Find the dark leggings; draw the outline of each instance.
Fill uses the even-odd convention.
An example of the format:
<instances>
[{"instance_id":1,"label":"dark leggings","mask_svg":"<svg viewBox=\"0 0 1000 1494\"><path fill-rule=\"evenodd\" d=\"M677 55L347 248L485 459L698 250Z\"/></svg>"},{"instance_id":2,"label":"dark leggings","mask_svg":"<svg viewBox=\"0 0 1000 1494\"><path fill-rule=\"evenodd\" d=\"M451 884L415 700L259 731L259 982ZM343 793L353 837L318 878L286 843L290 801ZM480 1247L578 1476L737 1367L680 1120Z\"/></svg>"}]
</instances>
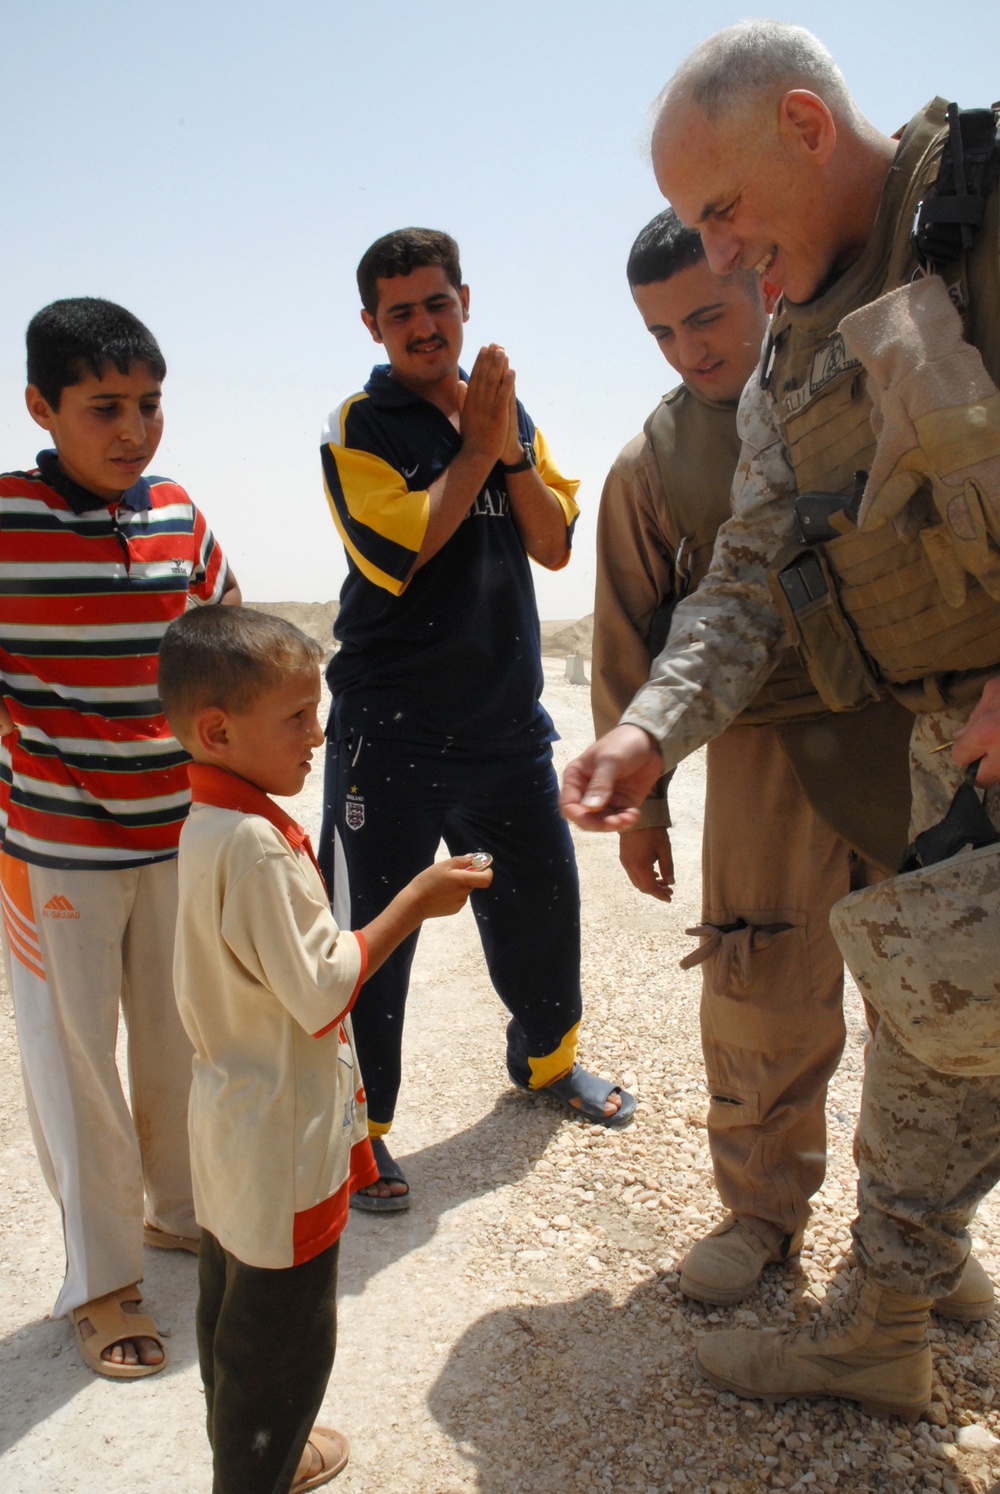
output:
<instances>
[{"instance_id":1,"label":"dark leggings","mask_svg":"<svg viewBox=\"0 0 1000 1494\"><path fill-rule=\"evenodd\" d=\"M306 1263L285 1269L265 1269L245 1265L228 1252L203 1228L199 1256L199 1293L196 1322L200 1367L205 1390L208 1438L213 1450L213 1494L287 1494L325 1393L334 1360L336 1337L336 1293L339 1241Z\"/></svg>"},{"instance_id":2,"label":"dark leggings","mask_svg":"<svg viewBox=\"0 0 1000 1494\"><path fill-rule=\"evenodd\" d=\"M349 882L351 928L371 921L412 877L432 862L442 838L453 855L481 849L493 855L493 882L488 889L472 893L471 902L492 984L513 1018L508 1035L508 1069L523 1084L532 1076L526 1060L554 1054L581 1018L579 885L572 840L558 809L558 787L548 746L508 756L467 755L450 749L367 738L328 742L319 862L338 910L344 894L337 877ZM352 1014L353 1032L367 1096L369 1120L384 1126L392 1120L400 1084L403 1019L417 934L405 940L363 988ZM334 856L334 831L343 847L341 857Z\"/></svg>"}]
</instances>

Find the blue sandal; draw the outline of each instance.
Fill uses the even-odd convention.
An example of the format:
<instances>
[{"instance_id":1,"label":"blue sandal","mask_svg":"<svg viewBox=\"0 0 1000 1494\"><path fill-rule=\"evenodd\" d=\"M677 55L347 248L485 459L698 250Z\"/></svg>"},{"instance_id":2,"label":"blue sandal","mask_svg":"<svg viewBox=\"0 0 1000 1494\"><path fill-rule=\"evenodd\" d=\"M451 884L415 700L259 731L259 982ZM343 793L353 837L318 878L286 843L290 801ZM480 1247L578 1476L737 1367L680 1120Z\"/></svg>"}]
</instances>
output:
<instances>
[{"instance_id":1,"label":"blue sandal","mask_svg":"<svg viewBox=\"0 0 1000 1494\"><path fill-rule=\"evenodd\" d=\"M591 1073L576 1062L569 1074L541 1088L533 1088L511 1075L512 1082L521 1090L536 1095L548 1095L560 1100L570 1109L573 1115L594 1124L600 1124L610 1128L623 1128L631 1122L635 1114L637 1102L634 1096L620 1087ZM621 1098L620 1108L612 1115L605 1115L604 1107L609 1097L616 1094ZM579 1100L579 1104L573 1104L573 1100Z\"/></svg>"},{"instance_id":2,"label":"blue sandal","mask_svg":"<svg viewBox=\"0 0 1000 1494\"><path fill-rule=\"evenodd\" d=\"M393 1159L384 1140L380 1137L373 1137L371 1141L372 1152L379 1174L378 1181L388 1183L404 1183L407 1187L407 1193L382 1197L357 1191L351 1195L350 1206L363 1211L380 1212L395 1212L409 1209L411 1203L408 1183L398 1164Z\"/></svg>"}]
</instances>

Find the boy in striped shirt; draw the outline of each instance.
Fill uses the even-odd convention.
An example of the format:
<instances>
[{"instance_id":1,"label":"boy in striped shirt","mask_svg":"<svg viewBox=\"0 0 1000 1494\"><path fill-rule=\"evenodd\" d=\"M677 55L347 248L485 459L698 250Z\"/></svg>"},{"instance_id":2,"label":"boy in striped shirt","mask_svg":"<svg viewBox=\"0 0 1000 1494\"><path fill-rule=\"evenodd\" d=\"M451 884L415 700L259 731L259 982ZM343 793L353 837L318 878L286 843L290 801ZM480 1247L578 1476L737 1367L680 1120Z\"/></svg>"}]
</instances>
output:
<instances>
[{"instance_id":1,"label":"boy in striped shirt","mask_svg":"<svg viewBox=\"0 0 1000 1494\"><path fill-rule=\"evenodd\" d=\"M162 1369L166 1357L152 1321L139 1312L142 1244L197 1249L185 1122L192 1052L176 1011L171 978L178 836L188 808L187 755L170 733L157 696L157 649L168 623L192 604L239 601L239 591L211 531L182 488L167 479L143 477L162 436L161 385L166 366L156 340L129 311L94 297L53 302L28 327L28 411L53 441L32 469L0 476L0 871L6 958L32 1129L43 1173L62 1213L68 1266L53 1314L71 1316L85 1363L112 1378L136 1378ZM114 1059L119 1007L124 1009L129 1035L130 1114Z\"/></svg>"}]
</instances>

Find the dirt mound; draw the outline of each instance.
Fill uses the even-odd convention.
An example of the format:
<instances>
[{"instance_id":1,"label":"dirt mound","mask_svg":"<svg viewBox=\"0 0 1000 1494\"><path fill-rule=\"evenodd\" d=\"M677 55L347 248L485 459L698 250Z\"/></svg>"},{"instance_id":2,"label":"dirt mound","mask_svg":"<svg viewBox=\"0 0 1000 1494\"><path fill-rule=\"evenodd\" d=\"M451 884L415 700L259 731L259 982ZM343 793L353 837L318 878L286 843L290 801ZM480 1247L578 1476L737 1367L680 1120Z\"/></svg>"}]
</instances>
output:
<instances>
[{"instance_id":1,"label":"dirt mound","mask_svg":"<svg viewBox=\"0 0 1000 1494\"><path fill-rule=\"evenodd\" d=\"M592 651L593 627L593 613L577 621L550 621L541 623L541 650L544 655L557 657L575 653L590 659Z\"/></svg>"},{"instance_id":2,"label":"dirt mound","mask_svg":"<svg viewBox=\"0 0 1000 1494\"><path fill-rule=\"evenodd\" d=\"M248 606L260 611L271 613L291 622L309 636L315 639L328 651L332 651L333 645L332 627L339 609L339 601L324 602L247 602Z\"/></svg>"},{"instance_id":3,"label":"dirt mound","mask_svg":"<svg viewBox=\"0 0 1000 1494\"><path fill-rule=\"evenodd\" d=\"M288 620L316 639L328 650L333 648L332 627L339 608L339 601L324 602L250 602L246 604L260 611L271 612ZM592 650L593 618L592 614L582 619L545 621L541 623L541 650L543 655L561 657L577 653L590 660Z\"/></svg>"}]
</instances>

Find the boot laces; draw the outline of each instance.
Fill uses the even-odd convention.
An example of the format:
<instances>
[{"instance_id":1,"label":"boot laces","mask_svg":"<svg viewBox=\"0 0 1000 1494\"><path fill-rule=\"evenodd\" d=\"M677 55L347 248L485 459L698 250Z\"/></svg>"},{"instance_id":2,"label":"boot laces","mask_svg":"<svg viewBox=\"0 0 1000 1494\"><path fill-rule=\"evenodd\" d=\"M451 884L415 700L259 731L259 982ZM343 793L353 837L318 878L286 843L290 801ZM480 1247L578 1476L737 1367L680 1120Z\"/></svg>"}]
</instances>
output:
<instances>
[{"instance_id":1,"label":"boot laces","mask_svg":"<svg viewBox=\"0 0 1000 1494\"><path fill-rule=\"evenodd\" d=\"M797 1325L790 1330L792 1336L801 1339L807 1339L819 1343L835 1336L840 1340L847 1336L848 1329L854 1318L854 1312L850 1310L842 1298L837 1307L837 1316L828 1318L818 1315L809 1322Z\"/></svg>"},{"instance_id":2,"label":"boot laces","mask_svg":"<svg viewBox=\"0 0 1000 1494\"><path fill-rule=\"evenodd\" d=\"M835 1335L842 1340L847 1334L847 1325L844 1319L829 1321L818 1317L812 1322L804 1326L804 1332L815 1342L821 1342Z\"/></svg>"}]
</instances>

